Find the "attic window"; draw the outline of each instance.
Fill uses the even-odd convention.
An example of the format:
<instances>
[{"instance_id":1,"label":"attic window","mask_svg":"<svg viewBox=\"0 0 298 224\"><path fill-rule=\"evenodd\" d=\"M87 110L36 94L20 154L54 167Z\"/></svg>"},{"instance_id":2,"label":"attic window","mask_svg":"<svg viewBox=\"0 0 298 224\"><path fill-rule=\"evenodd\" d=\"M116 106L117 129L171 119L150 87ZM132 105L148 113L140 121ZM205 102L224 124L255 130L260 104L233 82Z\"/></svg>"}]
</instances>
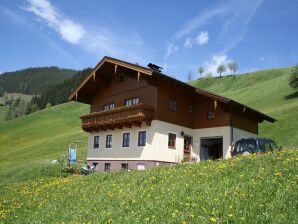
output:
<instances>
[{"instance_id":1,"label":"attic window","mask_svg":"<svg viewBox=\"0 0 298 224\"><path fill-rule=\"evenodd\" d=\"M215 112L211 110L209 110L207 114L207 119L210 120L211 120L215 118Z\"/></svg>"},{"instance_id":2,"label":"attic window","mask_svg":"<svg viewBox=\"0 0 298 224\"><path fill-rule=\"evenodd\" d=\"M176 112L177 110L177 104L175 99L171 99L170 102L169 109L172 111Z\"/></svg>"},{"instance_id":3,"label":"attic window","mask_svg":"<svg viewBox=\"0 0 298 224\"><path fill-rule=\"evenodd\" d=\"M114 103L110 103L108 104L104 104L103 107L104 112L105 111L114 109L115 106Z\"/></svg>"}]
</instances>

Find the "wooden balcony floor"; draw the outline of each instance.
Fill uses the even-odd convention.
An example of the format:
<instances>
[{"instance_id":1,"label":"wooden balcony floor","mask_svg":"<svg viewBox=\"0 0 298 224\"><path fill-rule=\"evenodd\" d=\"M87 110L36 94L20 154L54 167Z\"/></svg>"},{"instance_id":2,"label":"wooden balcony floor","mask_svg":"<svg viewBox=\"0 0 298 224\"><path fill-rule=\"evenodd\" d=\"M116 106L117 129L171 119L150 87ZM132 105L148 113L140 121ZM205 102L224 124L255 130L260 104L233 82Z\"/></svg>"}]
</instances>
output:
<instances>
[{"instance_id":1,"label":"wooden balcony floor","mask_svg":"<svg viewBox=\"0 0 298 224\"><path fill-rule=\"evenodd\" d=\"M88 132L92 132L105 131L109 129L112 130L117 129L115 128L121 129L125 127L140 126L144 121L148 125L150 125L153 118L154 111L152 107L146 106L142 104L138 104L136 105L128 106L117 108L107 111L103 111L81 116L82 122L82 129Z\"/></svg>"}]
</instances>

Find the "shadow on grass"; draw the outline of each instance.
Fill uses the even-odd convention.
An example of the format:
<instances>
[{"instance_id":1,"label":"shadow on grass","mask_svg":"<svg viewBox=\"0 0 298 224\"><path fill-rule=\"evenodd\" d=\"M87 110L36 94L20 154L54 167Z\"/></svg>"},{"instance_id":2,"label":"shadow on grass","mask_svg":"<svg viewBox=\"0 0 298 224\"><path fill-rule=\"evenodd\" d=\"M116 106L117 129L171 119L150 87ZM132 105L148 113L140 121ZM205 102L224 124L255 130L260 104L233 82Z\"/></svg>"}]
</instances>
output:
<instances>
[{"instance_id":1,"label":"shadow on grass","mask_svg":"<svg viewBox=\"0 0 298 224\"><path fill-rule=\"evenodd\" d=\"M286 100L296 98L298 97L298 91L295 92L284 97Z\"/></svg>"}]
</instances>

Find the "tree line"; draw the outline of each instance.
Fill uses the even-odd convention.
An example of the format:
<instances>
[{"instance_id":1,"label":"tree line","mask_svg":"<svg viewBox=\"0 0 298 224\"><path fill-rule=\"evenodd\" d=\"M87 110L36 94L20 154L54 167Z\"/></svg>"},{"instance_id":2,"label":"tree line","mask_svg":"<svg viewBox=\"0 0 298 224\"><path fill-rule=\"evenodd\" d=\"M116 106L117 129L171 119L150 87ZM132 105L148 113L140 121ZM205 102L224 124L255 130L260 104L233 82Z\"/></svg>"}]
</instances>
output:
<instances>
[{"instance_id":1,"label":"tree line","mask_svg":"<svg viewBox=\"0 0 298 224\"><path fill-rule=\"evenodd\" d=\"M239 68L237 61L233 60L235 61L232 61L226 65L222 64L218 65L217 69L216 70L220 78L222 75L222 74L228 70L229 70L231 75L235 75ZM205 74L205 68L203 66L199 66L197 69L197 71L200 75L201 78L206 77L211 77L214 75L210 72L206 72ZM187 77L188 81L191 81L193 77L191 72L189 72Z\"/></svg>"},{"instance_id":2,"label":"tree line","mask_svg":"<svg viewBox=\"0 0 298 224\"><path fill-rule=\"evenodd\" d=\"M229 63L226 66L223 64L218 65L217 70L218 75L219 73L219 77L221 77L224 72L226 72L227 68L229 71L230 69L231 75L235 75L239 68L238 63L235 61L233 61ZM204 74L205 70L203 66L199 66L198 68L198 72L201 76L202 78L203 76L203 72ZM209 74L206 75L211 76L213 75L209 73Z\"/></svg>"},{"instance_id":3,"label":"tree line","mask_svg":"<svg viewBox=\"0 0 298 224\"><path fill-rule=\"evenodd\" d=\"M6 120L12 119L18 117L35 112L39 110L63 103L68 102L68 97L77 85L78 86L81 81L89 74L92 69L90 68L79 71L70 78L67 79L60 83L50 85L43 90L40 94L35 94L29 101L22 97L14 97L10 94L9 98L6 92L4 98L5 106L9 107L6 117Z\"/></svg>"},{"instance_id":4,"label":"tree line","mask_svg":"<svg viewBox=\"0 0 298 224\"><path fill-rule=\"evenodd\" d=\"M10 72L6 72L0 75L0 86L4 92L11 93L21 93L29 95L39 94L43 93L45 89L49 86L58 84L72 77L77 71L69 69L64 69L54 66L49 67L45 67L29 68L21 70ZM1 94L1 89L0 92Z\"/></svg>"}]
</instances>

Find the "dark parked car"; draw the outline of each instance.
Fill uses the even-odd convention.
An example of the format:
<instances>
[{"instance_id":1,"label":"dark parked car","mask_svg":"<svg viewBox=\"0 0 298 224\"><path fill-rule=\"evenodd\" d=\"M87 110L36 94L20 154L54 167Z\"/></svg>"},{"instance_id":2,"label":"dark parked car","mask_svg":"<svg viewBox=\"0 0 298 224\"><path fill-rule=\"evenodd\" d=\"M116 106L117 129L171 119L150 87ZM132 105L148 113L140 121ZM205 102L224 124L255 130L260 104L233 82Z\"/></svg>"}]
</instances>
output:
<instances>
[{"instance_id":1,"label":"dark parked car","mask_svg":"<svg viewBox=\"0 0 298 224\"><path fill-rule=\"evenodd\" d=\"M242 155L246 155L254 153L260 153L271 152L282 149L278 147L273 140L265 138L243 138L239 140L235 142L235 144L231 151L232 158L233 156Z\"/></svg>"}]
</instances>

